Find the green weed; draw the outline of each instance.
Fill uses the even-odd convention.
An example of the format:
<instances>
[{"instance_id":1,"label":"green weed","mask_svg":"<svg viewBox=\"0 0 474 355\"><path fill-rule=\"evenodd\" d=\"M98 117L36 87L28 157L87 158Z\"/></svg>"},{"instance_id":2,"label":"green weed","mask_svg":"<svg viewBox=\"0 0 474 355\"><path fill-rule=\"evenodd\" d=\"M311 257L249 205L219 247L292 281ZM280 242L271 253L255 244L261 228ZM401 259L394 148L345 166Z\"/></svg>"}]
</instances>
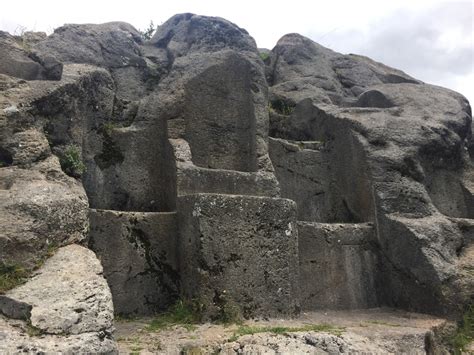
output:
<instances>
[{"instance_id":1,"label":"green weed","mask_svg":"<svg viewBox=\"0 0 474 355\"><path fill-rule=\"evenodd\" d=\"M62 168L65 173L71 176L76 177L80 177L85 171L85 166L82 161L81 151L79 147L75 145L71 144L66 147L64 151L60 157L60 163Z\"/></svg>"},{"instance_id":2,"label":"green weed","mask_svg":"<svg viewBox=\"0 0 474 355\"><path fill-rule=\"evenodd\" d=\"M468 308L459 324L456 332L450 340L450 342L454 349L454 354L462 354L466 349L469 344L474 341L474 305L471 304Z\"/></svg>"},{"instance_id":3,"label":"green weed","mask_svg":"<svg viewBox=\"0 0 474 355\"><path fill-rule=\"evenodd\" d=\"M189 331L191 331L195 329L201 318L199 314L196 309L191 302L179 301L166 312L159 315L154 318L151 323L147 326L147 330L152 331L161 331L169 328L173 326L178 325L183 327Z\"/></svg>"},{"instance_id":4,"label":"green weed","mask_svg":"<svg viewBox=\"0 0 474 355\"><path fill-rule=\"evenodd\" d=\"M251 335L259 333L264 333L283 334L295 332L305 332L309 331L318 332L325 332L340 336L344 330L344 328L332 326L333 325L321 324L318 325L312 324L299 327L279 327L257 326L241 326L235 331L233 335L229 340L230 342L235 341L241 336L246 335Z\"/></svg>"}]
</instances>

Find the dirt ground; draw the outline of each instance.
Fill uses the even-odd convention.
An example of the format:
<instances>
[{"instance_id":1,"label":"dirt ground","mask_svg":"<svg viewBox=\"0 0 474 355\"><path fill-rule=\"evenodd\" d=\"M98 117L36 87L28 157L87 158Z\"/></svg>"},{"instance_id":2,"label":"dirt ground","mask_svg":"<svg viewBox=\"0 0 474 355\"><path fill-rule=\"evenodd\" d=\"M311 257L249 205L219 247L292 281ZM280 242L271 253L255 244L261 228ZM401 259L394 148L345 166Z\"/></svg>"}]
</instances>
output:
<instances>
[{"instance_id":1,"label":"dirt ground","mask_svg":"<svg viewBox=\"0 0 474 355\"><path fill-rule=\"evenodd\" d=\"M335 352L342 352L346 349L356 353L368 351L392 353L403 352L405 348L413 353L425 353L429 344L428 338L446 324L445 320L425 315L387 309L370 309L372 310L312 312L304 313L296 319L275 319L246 321L244 325L263 327L287 327L291 328L325 324L343 328L342 334L331 334L327 332L302 332L282 334L272 334L268 333L238 336L239 325L202 324L190 329L180 326L174 326L168 329L155 332L147 329L152 319L121 320L116 322L116 331L115 336L119 344L120 354L248 354L259 353L264 354L333 353L333 344L337 345Z\"/></svg>"}]
</instances>

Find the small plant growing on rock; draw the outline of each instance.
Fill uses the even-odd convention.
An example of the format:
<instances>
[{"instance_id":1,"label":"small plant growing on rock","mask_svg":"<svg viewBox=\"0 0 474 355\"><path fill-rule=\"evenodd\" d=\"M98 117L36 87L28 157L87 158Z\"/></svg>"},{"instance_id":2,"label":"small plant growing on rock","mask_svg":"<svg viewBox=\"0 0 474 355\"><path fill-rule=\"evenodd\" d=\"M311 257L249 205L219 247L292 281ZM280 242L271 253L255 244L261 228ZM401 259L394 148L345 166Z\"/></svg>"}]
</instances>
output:
<instances>
[{"instance_id":1,"label":"small plant growing on rock","mask_svg":"<svg viewBox=\"0 0 474 355\"><path fill-rule=\"evenodd\" d=\"M467 345L474 341L474 304L471 304L467 309L467 311L465 312L457 330L450 342L453 347L455 354L463 354L466 349Z\"/></svg>"},{"instance_id":2,"label":"small plant growing on rock","mask_svg":"<svg viewBox=\"0 0 474 355\"><path fill-rule=\"evenodd\" d=\"M150 23L147 29L143 30L139 30L140 33L143 40L150 40L152 37L156 29L154 24L153 21L150 21Z\"/></svg>"},{"instance_id":3,"label":"small plant growing on rock","mask_svg":"<svg viewBox=\"0 0 474 355\"><path fill-rule=\"evenodd\" d=\"M85 166L82 161L81 152L79 147L71 144L67 146L63 152L60 157L60 163L62 168L65 173L71 176L76 177L80 177L85 171Z\"/></svg>"},{"instance_id":4,"label":"small plant growing on rock","mask_svg":"<svg viewBox=\"0 0 474 355\"><path fill-rule=\"evenodd\" d=\"M270 109L280 114L288 116L291 115L294 110L295 106L296 105L292 104L280 99L278 99L270 102Z\"/></svg>"},{"instance_id":5,"label":"small plant growing on rock","mask_svg":"<svg viewBox=\"0 0 474 355\"><path fill-rule=\"evenodd\" d=\"M270 57L270 56L268 52L260 52L259 55L263 62L264 60L264 62L267 61Z\"/></svg>"}]
</instances>

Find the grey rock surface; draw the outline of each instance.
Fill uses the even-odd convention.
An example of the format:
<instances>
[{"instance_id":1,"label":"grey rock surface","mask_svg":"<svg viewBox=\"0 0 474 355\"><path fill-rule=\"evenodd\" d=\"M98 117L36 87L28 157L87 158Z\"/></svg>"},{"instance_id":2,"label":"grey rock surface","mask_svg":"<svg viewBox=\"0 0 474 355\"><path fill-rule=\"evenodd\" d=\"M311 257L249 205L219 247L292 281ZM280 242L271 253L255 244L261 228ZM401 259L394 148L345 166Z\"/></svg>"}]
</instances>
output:
<instances>
[{"instance_id":1,"label":"grey rock surface","mask_svg":"<svg viewBox=\"0 0 474 355\"><path fill-rule=\"evenodd\" d=\"M0 315L0 352L7 354L36 353L85 354L118 354L117 344L104 333L94 332L71 335L52 335L48 334L34 335L28 335L29 330L27 325L9 320Z\"/></svg>"},{"instance_id":2,"label":"grey rock surface","mask_svg":"<svg viewBox=\"0 0 474 355\"><path fill-rule=\"evenodd\" d=\"M337 147L330 148L320 141L297 141L278 138L269 138L269 145L270 155L280 187L282 197L293 199L298 205L298 220L325 222L354 222L362 220L360 211L356 207L350 208L346 202L351 200L349 191L340 186L340 172L335 163L336 159L335 155L342 153L343 148ZM348 168L342 160L340 166L344 169ZM356 179L357 174L350 175Z\"/></svg>"},{"instance_id":3,"label":"grey rock surface","mask_svg":"<svg viewBox=\"0 0 474 355\"><path fill-rule=\"evenodd\" d=\"M365 223L358 224L318 223L302 222L298 222L298 238L300 273L300 293L301 307L303 311L319 309L359 309L379 307L377 286L378 268L374 229L372 225Z\"/></svg>"},{"instance_id":4,"label":"grey rock surface","mask_svg":"<svg viewBox=\"0 0 474 355\"><path fill-rule=\"evenodd\" d=\"M125 212L102 210L91 210L89 215L90 221L90 229L88 241L89 246L97 255L104 269L104 275L110 287L112 293L115 313L122 316L134 316L153 315L160 311L166 310L170 306L174 304L178 296L179 277L177 271L177 236L176 213L138 212Z\"/></svg>"},{"instance_id":5,"label":"grey rock surface","mask_svg":"<svg viewBox=\"0 0 474 355\"><path fill-rule=\"evenodd\" d=\"M86 194L81 184L74 179L64 174L56 157L52 156L27 168L21 168L17 166L5 167L0 169L0 180L1 184L0 195L0 223L2 227L0 231L0 258L3 264L29 268L33 267L48 254L49 249L81 241L85 239L88 226L88 206Z\"/></svg>"},{"instance_id":6,"label":"grey rock surface","mask_svg":"<svg viewBox=\"0 0 474 355\"><path fill-rule=\"evenodd\" d=\"M26 316L25 322L13 321L3 317L0 318L0 350L9 353L26 352L41 352L84 353L90 352L99 353L116 353L116 345L111 336L113 329L113 307L111 294L108 286L102 274L102 268L99 261L93 252L78 245L70 245L60 249L25 283L1 296L0 305L0 313L11 317L15 307L25 308L24 304L29 305L29 312Z\"/></svg>"},{"instance_id":7,"label":"grey rock surface","mask_svg":"<svg viewBox=\"0 0 474 355\"><path fill-rule=\"evenodd\" d=\"M103 270L98 259L92 251L78 245L70 245L61 248L24 284L6 293L3 297L19 302L25 303L31 306L30 324L43 332L51 334L77 334L104 331L110 331L112 327L113 315L113 307L111 294L108 286L102 274Z\"/></svg>"},{"instance_id":8,"label":"grey rock surface","mask_svg":"<svg viewBox=\"0 0 474 355\"><path fill-rule=\"evenodd\" d=\"M366 307L382 305L458 317L474 295L473 268L474 169L471 108L463 95L421 82L400 71L358 55L341 55L297 34L286 34L272 51L259 50L249 33L224 19L181 13L164 22L148 42L129 24L118 22L104 24L64 25L51 34L26 33L21 37L0 33L0 264L10 270L23 266L30 271L47 257L50 249L84 240L88 223L88 208L116 211L95 213L92 239L102 258L118 307L128 313L148 312L170 304L177 293L189 298L202 298L208 307L207 318L216 318L226 306L240 308L246 316L291 315L297 312L301 294L313 299L311 307ZM160 213L178 213L177 260L161 226ZM24 319L37 317L27 301L3 298L2 304L8 317ZM176 264L181 283L167 280ZM89 332L74 321L70 332ZM324 262L333 277L317 271ZM134 297L140 300L137 305L126 304ZM297 237L296 220L304 233ZM103 327L101 320L87 324ZM175 285L163 293L168 281ZM304 276L299 279L298 259ZM333 243L338 237L349 244ZM341 297L348 286L350 297Z\"/></svg>"},{"instance_id":9,"label":"grey rock surface","mask_svg":"<svg viewBox=\"0 0 474 355\"><path fill-rule=\"evenodd\" d=\"M180 197L178 203L179 249L180 258L181 292L185 298L197 300L204 305L204 318L217 320L235 307L244 317L263 316L282 314L290 316L296 314L299 306L298 295L298 275L296 213L294 201L283 199L234 195L197 194Z\"/></svg>"},{"instance_id":10,"label":"grey rock surface","mask_svg":"<svg viewBox=\"0 0 474 355\"><path fill-rule=\"evenodd\" d=\"M16 37L11 35L6 32L0 31L0 50L2 53L0 60L0 73L27 80L60 80L62 75L63 65L55 58L49 54L41 55L37 55L30 48L36 41L34 32L29 32L23 37Z\"/></svg>"},{"instance_id":11,"label":"grey rock surface","mask_svg":"<svg viewBox=\"0 0 474 355\"><path fill-rule=\"evenodd\" d=\"M351 147L336 159L333 168L338 169L335 183L341 187L348 208L362 221L374 221L381 255L385 293L382 300L387 304L422 311L452 314L460 311L469 298L461 298L474 293L473 289L459 289L460 284L466 285L463 274L457 266L459 253L472 243L450 218L471 218L472 192L468 187L472 180L472 158L469 154L471 135L471 109L466 99L453 91L422 83L401 72L360 56L338 54L299 35L293 34L282 37L272 52L272 59L267 69L272 107L270 132L272 136L292 140L314 140L323 142L329 149Z\"/></svg>"}]
</instances>

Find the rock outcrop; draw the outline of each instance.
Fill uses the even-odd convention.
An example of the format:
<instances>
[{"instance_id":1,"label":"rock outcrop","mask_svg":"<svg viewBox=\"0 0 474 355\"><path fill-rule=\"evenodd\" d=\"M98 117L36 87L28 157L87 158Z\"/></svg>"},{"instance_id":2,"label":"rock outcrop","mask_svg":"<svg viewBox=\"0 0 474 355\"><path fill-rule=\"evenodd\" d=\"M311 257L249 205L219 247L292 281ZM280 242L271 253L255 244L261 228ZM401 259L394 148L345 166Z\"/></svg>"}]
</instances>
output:
<instances>
[{"instance_id":1,"label":"rock outcrop","mask_svg":"<svg viewBox=\"0 0 474 355\"><path fill-rule=\"evenodd\" d=\"M272 108L270 131L272 136L293 141L320 141L318 158L313 158L312 162L324 162L322 169L315 169L309 182L325 180L332 184L312 201L322 200L312 220L319 222L334 222L336 217L330 209L324 216L329 196L329 206L343 205L347 211L340 221L374 222L380 265L379 273L383 280L379 288L379 298L383 304L443 314L461 311L464 304L469 303L473 293L472 277L467 278L457 265L472 240L468 231L471 227L462 227L466 219L472 219L472 158L469 153L471 136L471 109L466 99L453 91L422 83L399 71L361 56L338 54L299 35L291 34L283 37L272 51L267 73L270 86ZM298 162L293 151L282 156L275 142L274 164L292 171L279 173L288 180L298 179L307 174L307 166ZM282 196L304 202L307 182L287 187ZM321 174L327 174L328 178L321 178ZM471 290L459 288L461 284Z\"/></svg>"},{"instance_id":2,"label":"rock outcrop","mask_svg":"<svg viewBox=\"0 0 474 355\"><path fill-rule=\"evenodd\" d=\"M106 281L102 276L102 267L92 251L77 245L70 245L59 249L37 272L33 277L24 284L0 296L0 314L10 318L24 320L24 323L15 322L4 318L0 318L1 351L7 353L24 351L29 352L34 351L59 352L70 353L74 351L85 352L111 353L116 351L114 342L110 339L113 328L113 307L111 294Z\"/></svg>"},{"instance_id":3,"label":"rock outcrop","mask_svg":"<svg viewBox=\"0 0 474 355\"><path fill-rule=\"evenodd\" d=\"M248 32L221 18L182 14L169 18L148 41L128 23L114 22L97 25L64 25L49 36L27 32L22 38L0 32L0 280L4 280L0 328L10 344L22 341L24 351L114 352L111 298L117 314L125 316L151 315L182 299L198 303L203 320L228 316L227 311L238 317L296 316L300 310L353 309L387 306L457 319L473 299L474 181L471 106L461 94L421 82L400 71L358 55L341 55L297 34L284 35L273 50L260 53ZM39 337L24 335L29 325L45 333ZM104 269L103 274L92 252L74 244L79 242L95 252ZM349 351L342 338L333 343ZM334 342L323 337L312 341ZM74 277L65 281L68 269ZM40 266L59 247L57 254ZM12 322L21 322L15 330Z\"/></svg>"}]
</instances>

